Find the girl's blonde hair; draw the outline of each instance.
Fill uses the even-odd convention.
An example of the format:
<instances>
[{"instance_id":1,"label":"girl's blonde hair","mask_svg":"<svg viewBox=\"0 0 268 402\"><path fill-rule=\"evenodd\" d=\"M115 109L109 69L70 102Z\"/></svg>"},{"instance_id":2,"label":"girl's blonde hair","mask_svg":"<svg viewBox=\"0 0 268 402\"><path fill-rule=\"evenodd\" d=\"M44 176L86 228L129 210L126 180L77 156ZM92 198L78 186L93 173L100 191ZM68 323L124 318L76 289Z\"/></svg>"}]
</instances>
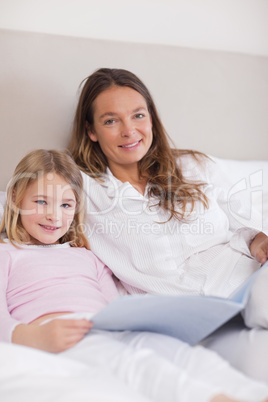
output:
<instances>
[{"instance_id":1,"label":"girl's blonde hair","mask_svg":"<svg viewBox=\"0 0 268 402\"><path fill-rule=\"evenodd\" d=\"M187 204L191 206L189 210L193 211L196 201L201 201L205 207L208 207L208 200L202 189L205 183L199 182L191 182L185 179L180 168L177 163L177 158L186 154L190 154L198 161L204 159L205 155L199 152L188 150L177 150L170 147L171 140L165 130L158 114L155 104L149 91L140 79L135 75L129 71L122 69L117 69L101 68L85 79L81 84L83 85L78 103L74 120L72 135L68 148L78 166L87 174L97 179L105 173L108 162L98 142L92 142L88 135L88 127L94 131L94 101L102 92L113 86L124 87L128 87L135 90L141 94L145 100L152 120L153 141L150 148L147 153L138 164L140 178L145 178L150 183L149 195L158 198L160 207L170 212L170 219L174 217L180 220L184 218L186 211Z\"/></svg>"},{"instance_id":2,"label":"girl's blonde hair","mask_svg":"<svg viewBox=\"0 0 268 402\"><path fill-rule=\"evenodd\" d=\"M83 181L81 173L78 167L73 160L68 154L55 150L48 150L40 149L29 153L20 161L15 170L13 176L8 185L7 192L7 201L5 206L3 218L0 227L0 233L5 231L8 238L11 243L24 244L30 242L30 237L22 225L20 213L20 204L29 185L35 181L42 174L54 173L62 177L71 187L74 193L76 200L76 211L71 225L68 231L63 237L59 239L59 243L69 242L72 247L84 247L89 249L89 244L84 234L83 225L84 220L83 193ZM0 237L0 242L4 241Z\"/></svg>"}]
</instances>

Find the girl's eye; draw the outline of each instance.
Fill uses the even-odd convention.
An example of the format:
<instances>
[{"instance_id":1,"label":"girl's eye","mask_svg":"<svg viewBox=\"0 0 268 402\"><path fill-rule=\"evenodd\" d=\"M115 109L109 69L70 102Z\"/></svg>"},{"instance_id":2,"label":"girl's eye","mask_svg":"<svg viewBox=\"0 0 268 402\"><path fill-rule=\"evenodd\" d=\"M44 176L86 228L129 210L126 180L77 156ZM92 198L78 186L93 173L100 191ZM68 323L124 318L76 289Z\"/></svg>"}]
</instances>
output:
<instances>
[{"instance_id":1,"label":"girl's eye","mask_svg":"<svg viewBox=\"0 0 268 402\"><path fill-rule=\"evenodd\" d=\"M65 203L61 205L63 208L69 208L72 206L69 204Z\"/></svg>"},{"instance_id":2,"label":"girl's eye","mask_svg":"<svg viewBox=\"0 0 268 402\"><path fill-rule=\"evenodd\" d=\"M46 205L46 201L42 200L38 200L34 202L38 203L36 204L42 205Z\"/></svg>"}]
</instances>

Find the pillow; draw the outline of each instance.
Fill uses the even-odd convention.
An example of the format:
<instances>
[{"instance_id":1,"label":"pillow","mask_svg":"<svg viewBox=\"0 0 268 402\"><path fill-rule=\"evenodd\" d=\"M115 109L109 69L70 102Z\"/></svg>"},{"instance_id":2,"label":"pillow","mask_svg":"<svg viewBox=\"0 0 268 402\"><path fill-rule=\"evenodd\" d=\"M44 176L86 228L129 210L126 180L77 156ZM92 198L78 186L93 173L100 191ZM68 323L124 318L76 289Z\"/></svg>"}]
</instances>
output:
<instances>
[{"instance_id":1,"label":"pillow","mask_svg":"<svg viewBox=\"0 0 268 402\"><path fill-rule=\"evenodd\" d=\"M2 220L3 212L4 212L4 208L6 201L6 192L2 191L0 191L0 221Z\"/></svg>"},{"instance_id":2,"label":"pillow","mask_svg":"<svg viewBox=\"0 0 268 402\"><path fill-rule=\"evenodd\" d=\"M224 174L227 179L227 187L222 183L220 184L228 191L230 200L234 200L238 202L237 204L243 207L244 211L233 211L235 216L237 212L237 217L241 219L241 223L246 226L250 226L262 231L268 235L268 162L255 160L247 161L231 160L219 158L211 157L216 163L218 167Z\"/></svg>"}]
</instances>

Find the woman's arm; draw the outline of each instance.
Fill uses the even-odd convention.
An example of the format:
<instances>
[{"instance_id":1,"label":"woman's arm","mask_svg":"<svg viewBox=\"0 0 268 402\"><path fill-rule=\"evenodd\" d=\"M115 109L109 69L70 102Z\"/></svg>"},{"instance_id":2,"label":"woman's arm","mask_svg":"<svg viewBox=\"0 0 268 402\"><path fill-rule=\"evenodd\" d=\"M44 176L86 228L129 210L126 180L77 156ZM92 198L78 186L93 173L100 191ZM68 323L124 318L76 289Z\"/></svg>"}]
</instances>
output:
<instances>
[{"instance_id":1,"label":"woman's arm","mask_svg":"<svg viewBox=\"0 0 268 402\"><path fill-rule=\"evenodd\" d=\"M54 319L45 324L38 324L34 323L17 325L12 334L12 343L23 345L50 352L54 353L58 353L68 349L77 344L89 332L92 327L92 323L84 319L79 320L67 319Z\"/></svg>"},{"instance_id":2,"label":"woman's arm","mask_svg":"<svg viewBox=\"0 0 268 402\"><path fill-rule=\"evenodd\" d=\"M268 257L268 236L261 232L256 235L251 243L249 248L252 256L258 261L262 264L263 264L267 261Z\"/></svg>"}]
</instances>

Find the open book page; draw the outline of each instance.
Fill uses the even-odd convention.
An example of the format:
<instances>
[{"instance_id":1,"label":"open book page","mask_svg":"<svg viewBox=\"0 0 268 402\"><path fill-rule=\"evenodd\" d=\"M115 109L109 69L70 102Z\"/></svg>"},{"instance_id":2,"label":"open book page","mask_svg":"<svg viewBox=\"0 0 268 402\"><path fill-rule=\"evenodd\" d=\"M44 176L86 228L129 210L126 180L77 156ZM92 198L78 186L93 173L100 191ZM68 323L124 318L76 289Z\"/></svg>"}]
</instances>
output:
<instances>
[{"instance_id":1,"label":"open book page","mask_svg":"<svg viewBox=\"0 0 268 402\"><path fill-rule=\"evenodd\" d=\"M177 295L146 295L122 296L112 302L93 317L94 328L99 329L115 331L127 330L136 331L144 331L160 333L178 338L183 341L191 345L195 345L243 310L247 302L250 292L251 287L260 270L258 270L238 289L228 299L208 296ZM268 262L265 263L261 269L268 269Z\"/></svg>"}]
</instances>

